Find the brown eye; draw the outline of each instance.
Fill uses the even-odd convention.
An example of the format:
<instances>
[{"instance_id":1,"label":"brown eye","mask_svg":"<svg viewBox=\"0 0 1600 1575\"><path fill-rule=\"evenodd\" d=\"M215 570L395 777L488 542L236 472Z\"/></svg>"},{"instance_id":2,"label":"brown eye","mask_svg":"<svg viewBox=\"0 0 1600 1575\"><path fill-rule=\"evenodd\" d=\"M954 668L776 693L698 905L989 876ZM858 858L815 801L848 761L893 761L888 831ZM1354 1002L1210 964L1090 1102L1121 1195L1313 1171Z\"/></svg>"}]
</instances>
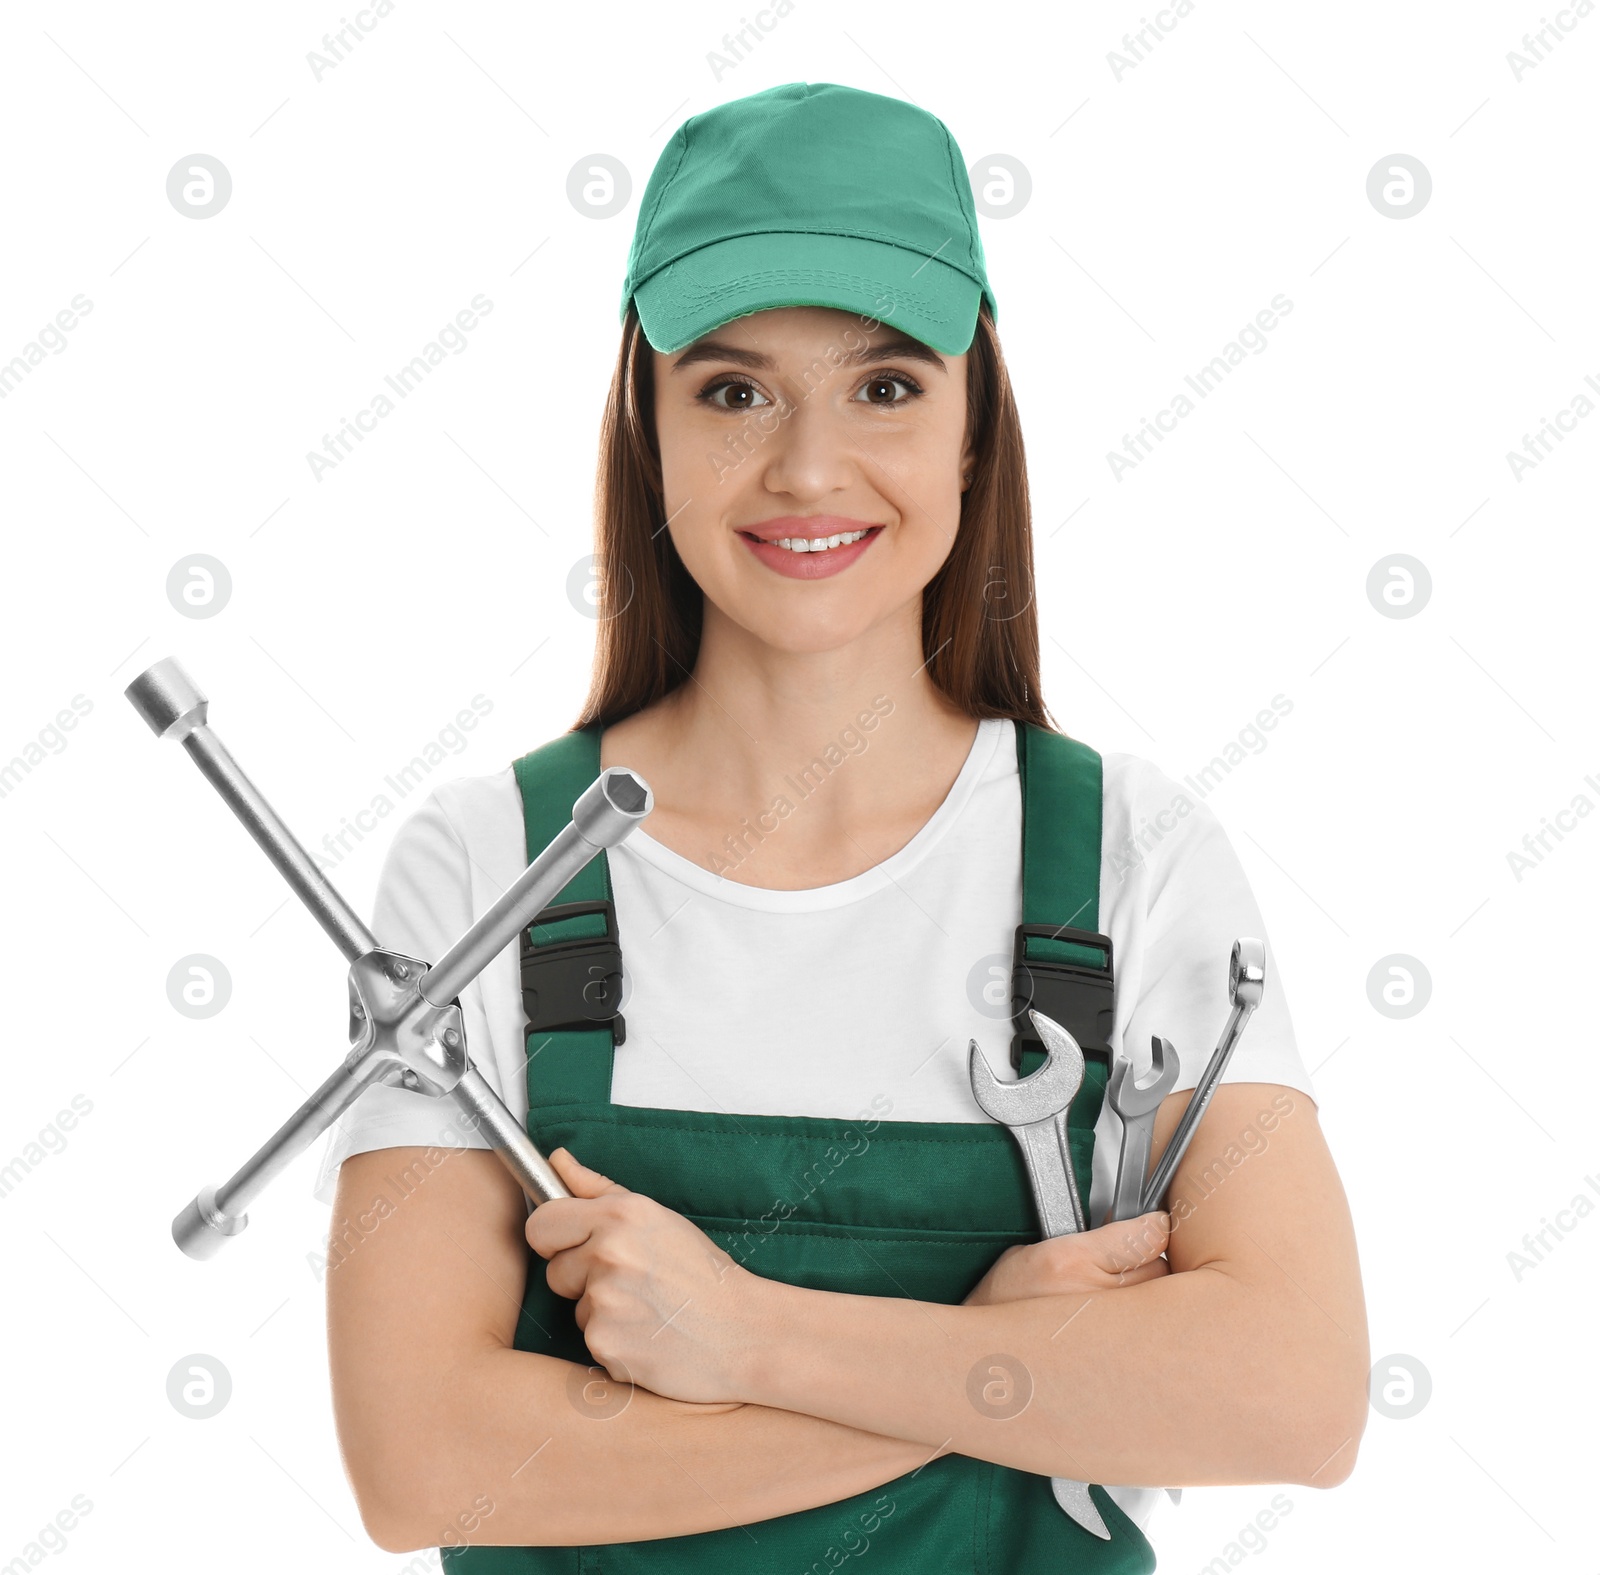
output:
<instances>
[{"instance_id":1,"label":"brown eye","mask_svg":"<svg viewBox=\"0 0 1600 1575\"><path fill-rule=\"evenodd\" d=\"M867 396L863 402L887 406L908 402L922 393L922 389L910 378L900 375L879 374L873 377L864 384L858 396ZM895 397L894 391L897 386L907 390L904 398Z\"/></svg>"},{"instance_id":2,"label":"brown eye","mask_svg":"<svg viewBox=\"0 0 1600 1575\"><path fill-rule=\"evenodd\" d=\"M724 379L710 385L697 397L716 408L736 412L745 412L758 408L757 399L765 403L765 397L753 385L737 379ZM725 391L730 397L726 400L720 397Z\"/></svg>"}]
</instances>

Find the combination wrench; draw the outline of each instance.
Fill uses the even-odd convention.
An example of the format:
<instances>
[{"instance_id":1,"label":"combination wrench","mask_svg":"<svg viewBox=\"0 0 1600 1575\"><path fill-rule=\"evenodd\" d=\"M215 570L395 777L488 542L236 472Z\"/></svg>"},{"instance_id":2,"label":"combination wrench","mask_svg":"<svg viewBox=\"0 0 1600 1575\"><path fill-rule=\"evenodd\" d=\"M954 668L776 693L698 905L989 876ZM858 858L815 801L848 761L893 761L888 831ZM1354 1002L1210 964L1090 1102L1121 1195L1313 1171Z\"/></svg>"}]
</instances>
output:
<instances>
[{"instance_id":1,"label":"combination wrench","mask_svg":"<svg viewBox=\"0 0 1600 1575\"><path fill-rule=\"evenodd\" d=\"M1103 1223L1123 1222L1147 1212L1141 1197L1152 1148L1155 1117L1163 1100L1170 1092L1179 1072L1179 1059L1172 1042L1152 1034L1151 1049L1152 1078L1146 1082L1134 1081L1132 1060L1118 1055L1108 1086L1108 1101L1121 1123L1121 1139L1112 1199ZM1181 1502L1182 1488L1165 1489L1174 1505Z\"/></svg>"},{"instance_id":2,"label":"combination wrench","mask_svg":"<svg viewBox=\"0 0 1600 1575\"><path fill-rule=\"evenodd\" d=\"M1228 986L1231 1010L1218 1045L1202 1074L1177 1128L1147 1186L1143 1179L1148 1165L1155 1113L1178 1075L1178 1059L1170 1042L1152 1035L1152 1065L1156 1075L1148 1087L1132 1082L1131 1062L1119 1057L1108 1086L1108 1097L1123 1126L1114 1194L1105 1222L1119 1222L1158 1209L1228 1063L1247 1020L1263 996L1265 973L1265 946L1259 939L1243 937L1236 940L1230 955ZM1173 1504L1181 1503L1182 1488L1165 1489Z\"/></svg>"},{"instance_id":3,"label":"combination wrench","mask_svg":"<svg viewBox=\"0 0 1600 1575\"><path fill-rule=\"evenodd\" d=\"M1067 1131L1068 1111L1084 1080L1085 1065L1081 1047L1068 1031L1036 1010L1029 1009L1029 1016L1046 1050L1046 1060L1026 1077L1004 1081L997 1078L975 1039L969 1041L969 1077L975 1101L986 1114L1009 1128L1020 1149L1028 1171L1041 1229L1046 1239L1085 1230L1085 1213L1074 1176ZM1052 1491L1063 1510L1079 1525L1105 1541L1111 1535L1090 1495L1088 1485L1063 1478L1051 1478Z\"/></svg>"},{"instance_id":4,"label":"combination wrench","mask_svg":"<svg viewBox=\"0 0 1600 1575\"><path fill-rule=\"evenodd\" d=\"M1263 997L1265 978L1265 947L1261 939L1242 937L1235 941L1230 955L1228 985L1231 1010L1218 1043L1199 1080L1176 1129L1142 1195L1142 1212L1160 1208L1165 1194L1229 1062L1245 1024Z\"/></svg>"},{"instance_id":5,"label":"combination wrench","mask_svg":"<svg viewBox=\"0 0 1600 1575\"><path fill-rule=\"evenodd\" d=\"M1154 1121L1159 1107L1175 1083L1180 1069L1178 1056L1170 1041L1151 1035L1151 1069L1153 1076L1146 1082L1134 1081L1132 1060L1118 1055L1108 1084L1107 1099L1121 1123L1121 1140L1112 1198L1103 1223L1123 1222L1146 1212L1142 1199L1152 1149Z\"/></svg>"}]
</instances>

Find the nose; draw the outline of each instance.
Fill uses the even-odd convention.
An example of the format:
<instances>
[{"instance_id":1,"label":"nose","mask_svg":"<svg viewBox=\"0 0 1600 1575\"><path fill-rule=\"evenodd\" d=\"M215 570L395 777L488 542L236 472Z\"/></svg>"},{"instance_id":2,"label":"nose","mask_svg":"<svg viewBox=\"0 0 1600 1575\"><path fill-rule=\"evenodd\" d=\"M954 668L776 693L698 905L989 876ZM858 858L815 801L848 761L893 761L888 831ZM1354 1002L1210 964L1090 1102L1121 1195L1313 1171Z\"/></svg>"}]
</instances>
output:
<instances>
[{"instance_id":1,"label":"nose","mask_svg":"<svg viewBox=\"0 0 1600 1575\"><path fill-rule=\"evenodd\" d=\"M763 486L769 491L801 499L815 498L847 488L859 476L861 456L827 397L830 386L826 380L807 397L792 399L762 437L756 458L762 469Z\"/></svg>"}]
</instances>

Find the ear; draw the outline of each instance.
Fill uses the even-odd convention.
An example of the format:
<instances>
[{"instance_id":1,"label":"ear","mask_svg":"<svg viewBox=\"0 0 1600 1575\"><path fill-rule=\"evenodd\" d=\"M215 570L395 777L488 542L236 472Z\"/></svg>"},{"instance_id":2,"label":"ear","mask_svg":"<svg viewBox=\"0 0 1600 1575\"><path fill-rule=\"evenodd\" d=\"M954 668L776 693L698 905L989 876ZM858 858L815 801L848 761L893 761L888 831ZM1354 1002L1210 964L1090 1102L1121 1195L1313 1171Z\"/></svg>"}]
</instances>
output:
<instances>
[{"instance_id":1,"label":"ear","mask_svg":"<svg viewBox=\"0 0 1600 1575\"><path fill-rule=\"evenodd\" d=\"M959 462L958 473L963 478L963 491L970 483L969 478L974 474L976 461L976 446L969 413L963 440L963 447Z\"/></svg>"}]
</instances>

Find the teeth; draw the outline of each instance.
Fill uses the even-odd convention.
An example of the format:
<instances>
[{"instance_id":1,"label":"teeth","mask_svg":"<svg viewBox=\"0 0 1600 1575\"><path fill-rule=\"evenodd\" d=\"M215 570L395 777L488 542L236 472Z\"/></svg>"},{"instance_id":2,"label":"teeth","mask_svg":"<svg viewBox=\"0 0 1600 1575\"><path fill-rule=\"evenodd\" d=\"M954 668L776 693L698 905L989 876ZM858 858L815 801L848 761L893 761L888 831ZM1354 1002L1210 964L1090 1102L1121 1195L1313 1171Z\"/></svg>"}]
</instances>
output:
<instances>
[{"instance_id":1,"label":"teeth","mask_svg":"<svg viewBox=\"0 0 1600 1575\"><path fill-rule=\"evenodd\" d=\"M786 538L777 540L774 544L791 551L802 552L827 550L841 545L855 542L866 536L868 531L864 530L834 535L824 538L809 539L805 538Z\"/></svg>"}]
</instances>

